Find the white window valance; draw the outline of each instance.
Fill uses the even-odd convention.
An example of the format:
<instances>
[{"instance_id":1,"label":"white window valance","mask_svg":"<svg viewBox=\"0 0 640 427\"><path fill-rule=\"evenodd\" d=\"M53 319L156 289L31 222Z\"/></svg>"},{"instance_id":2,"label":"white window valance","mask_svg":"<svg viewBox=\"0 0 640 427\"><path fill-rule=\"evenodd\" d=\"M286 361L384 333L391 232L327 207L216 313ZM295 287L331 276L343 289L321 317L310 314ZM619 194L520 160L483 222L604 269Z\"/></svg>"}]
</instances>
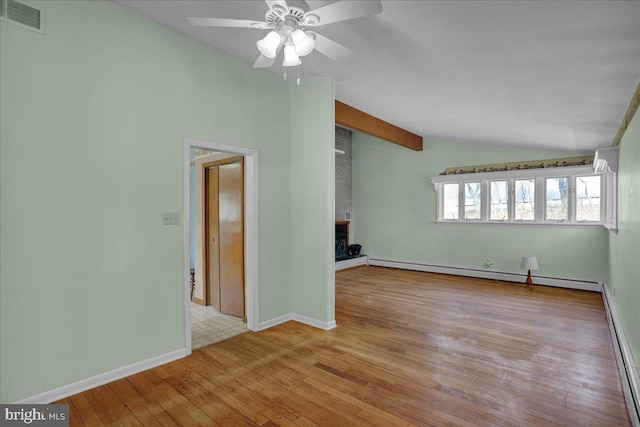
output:
<instances>
[{"instance_id":1,"label":"white window valance","mask_svg":"<svg viewBox=\"0 0 640 427\"><path fill-rule=\"evenodd\" d=\"M581 166L592 165L594 161L594 155L584 156L542 160L526 161L470 166L454 167L445 169L440 175L453 175L473 173L508 171L553 168L562 167Z\"/></svg>"}]
</instances>

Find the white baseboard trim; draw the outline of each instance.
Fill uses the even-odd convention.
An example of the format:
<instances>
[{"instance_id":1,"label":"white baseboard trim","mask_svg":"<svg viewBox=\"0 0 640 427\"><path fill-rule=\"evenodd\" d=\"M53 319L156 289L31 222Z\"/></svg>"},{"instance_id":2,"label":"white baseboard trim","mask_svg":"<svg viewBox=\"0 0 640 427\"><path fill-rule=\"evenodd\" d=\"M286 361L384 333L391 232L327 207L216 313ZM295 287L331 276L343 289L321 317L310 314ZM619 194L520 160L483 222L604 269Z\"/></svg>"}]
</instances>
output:
<instances>
[{"instance_id":1,"label":"white baseboard trim","mask_svg":"<svg viewBox=\"0 0 640 427\"><path fill-rule=\"evenodd\" d=\"M354 258L335 262L334 267L335 271L337 271L355 267L369 264L368 256L361 256L363 257Z\"/></svg>"},{"instance_id":2,"label":"white baseboard trim","mask_svg":"<svg viewBox=\"0 0 640 427\"><path fill-rule=\"evenodd\" d=\"M179 359L185 357L189 354L186 349L180 349L168 353L145 360L120 368L82 380L14 402L16 404L47 404L82 392L141 372ZM292 320L327 331L337 327L335 320L328 322L320 321L306 316L290 313L259 323L256 331L261 331L285 322Z\"/></svg>"},{"instance_id":3,"label":"white baseboard trim","mask_svg":"<svg viewBox=\"0 0 640 427\"><path fill-rule=\"evenodd\" d=\"M263 322L258 323L256 330L256 332L268 329L291 320L293 320L293 314L289 313Z\"/></svg>"},{"instance_id":4,"label":"white baseboard trim","mask_svg":"<svg viewBox=\"0 0 640 427\"><path fill-rule=\"evenodd\" d=\"M612 340L615 352L628 411L633 427L640 427L640 375L621 323L615 302L611 294L608 284L604 282L602 292L604 304Z\"/></svg>"},{"instance_id":5,"label":"white baseboard trim","mask_svg":"<svg viewBox=\"0 0 640 427\"><path fill-rule=\"evenodd\" d=\"M335 320L328 322L320 321L316 319L309 318L309 317L297 314L293 314L293 320L305 324L324 330L331 330L337 326Z\"/></svg>"},{"instance_id":6,"label":"white baseboard trim","mask_svg":"<svg viewBox=\"0 0 640 427\"><path fill-rule=\"evenodd\" d=\"M82 392L135 374L182 358L188 355L186 349L180 349L158 356L154 357L98 375L82 380L39 394L14 402L17 404L47 404Z\"/></svg>"},{"instance_id":7,"label":"white baseboard trim","mask_svg":"<svg viewBox=\"0 0 640 427\"><path fill-rule=\"evenodd\" d=\"M259 323L256 331L261 331L286 322L291 320L311 326L324 330L331 330L337 326L335 320L328 322L320 321L316 319L309 318L309 317L293 313L288 314L284 315Z\"/></svg>"},{"instance_id":8,"label":"white baseboard trim","mask_svg":"<svg viewBox=\"0 0 640 427\"><path fill-rule=\"evenodd\" d=\"M421 263L410 262L373 258L369 257L369 265L411 270L438 273L462 276L515 282L524 284L526 279L526 274L511 273L488 270L474 269L433 265ZM602 292L602 284L599 282L587 281L572 279L537 276L533 275L533 281L534 285L541 285L598 292Z\"/></svg>"}]
</instances>

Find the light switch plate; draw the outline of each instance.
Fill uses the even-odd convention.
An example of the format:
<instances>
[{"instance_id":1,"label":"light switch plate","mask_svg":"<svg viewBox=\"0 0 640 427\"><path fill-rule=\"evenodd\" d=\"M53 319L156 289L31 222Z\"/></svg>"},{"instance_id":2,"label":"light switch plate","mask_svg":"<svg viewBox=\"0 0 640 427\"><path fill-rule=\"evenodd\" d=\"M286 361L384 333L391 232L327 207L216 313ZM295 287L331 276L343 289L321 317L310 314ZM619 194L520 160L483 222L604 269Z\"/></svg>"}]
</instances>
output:
<instances>
[{"instance_id":1,"label":"light switch plate","mask_svg":"<svg viewBox=\"0 0 640 427\"><path fill-rule=\"evenodd\" d=\"M179 225L180 223L180 213L178 212L164 212L162 218L162 224L165 225Z\"/></svg>"}]
</instances>

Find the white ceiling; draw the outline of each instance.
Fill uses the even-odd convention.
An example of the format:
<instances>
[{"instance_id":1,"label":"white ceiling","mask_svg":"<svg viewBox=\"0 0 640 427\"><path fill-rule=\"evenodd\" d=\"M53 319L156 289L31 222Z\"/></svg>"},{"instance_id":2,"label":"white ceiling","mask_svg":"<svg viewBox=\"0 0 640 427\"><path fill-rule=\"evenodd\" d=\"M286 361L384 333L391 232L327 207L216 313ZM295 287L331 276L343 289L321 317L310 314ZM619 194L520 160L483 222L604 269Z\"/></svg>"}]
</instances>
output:
<instances>
[{"instance_id":1,"label":"white ceiling","mask_svg":"<svg viewBox=\"0 0 640 427\"><path fill-rule=\"evenodd\" d=\"M357 55L346 62L336 63L316 51L301 60L300 77L330 77L335 79L336 99L429 139L576 150L590 150L611 145L628 105L640 79L640 1L392 1L382 1L384 9L382 14L316 27L317 32L354 50ZM268 6L262 1L114 0L120 4L247 61L250 68L258 55L256 44L268 31L240 28L212 28L192 27L186 17L207 17L263 20ZM334 1L306 1L311 10ZM280 58L271 70L281 75L284 70ZM296 76L296 68L289 68L287 74Z\"/></svg>"}]
</instances>

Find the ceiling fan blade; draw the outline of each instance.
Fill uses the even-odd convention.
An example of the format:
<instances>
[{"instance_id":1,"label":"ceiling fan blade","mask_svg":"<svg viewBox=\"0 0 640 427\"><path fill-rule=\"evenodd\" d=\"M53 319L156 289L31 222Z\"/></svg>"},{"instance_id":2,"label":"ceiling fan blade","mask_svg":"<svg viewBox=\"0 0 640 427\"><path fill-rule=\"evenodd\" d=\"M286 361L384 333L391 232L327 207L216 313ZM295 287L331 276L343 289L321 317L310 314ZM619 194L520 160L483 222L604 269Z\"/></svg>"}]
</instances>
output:
<instances>
[{"instance_id":1,"label":"ceiling fan blade","mask_svg":"<svg viewBox=\"0 0 640 427\"><path fill-rule=\"evenodd\" d=\"M246 20L229 19L219 18L209 18L189 17L188 20L191 24L195 26L214 27L231 27L250 28L254 28L261 29L270 28L265 22Z\"/></svg>"},{"instance_id":2,"label":"ceiling fan blade","mask_svg":"<svg viewBox=\"0 0 640 427\"><path fill-rule=\"evenodd\" d=\"M309 19L308 26L313 26L329 24L376 14L382 12L383 8L380 0L369 0L365 1L359 0L342 0L319 8L308 12L304 15L314 15L319 18L316 23L314 19Z\"/></svg>"},{"instance_id":3,"label":"ceiling fan blade","mask_svg":"<svg viewBox=\"0 0 640 427\"><path fill-rule=\"evenodd\" d=\"M338 43L319 34L314 32L309 31L306 33L311 33L315 39L315 50L335 61L344 61L352 57L355 53L350 49Z\"/></svg>"}]
</instances>

